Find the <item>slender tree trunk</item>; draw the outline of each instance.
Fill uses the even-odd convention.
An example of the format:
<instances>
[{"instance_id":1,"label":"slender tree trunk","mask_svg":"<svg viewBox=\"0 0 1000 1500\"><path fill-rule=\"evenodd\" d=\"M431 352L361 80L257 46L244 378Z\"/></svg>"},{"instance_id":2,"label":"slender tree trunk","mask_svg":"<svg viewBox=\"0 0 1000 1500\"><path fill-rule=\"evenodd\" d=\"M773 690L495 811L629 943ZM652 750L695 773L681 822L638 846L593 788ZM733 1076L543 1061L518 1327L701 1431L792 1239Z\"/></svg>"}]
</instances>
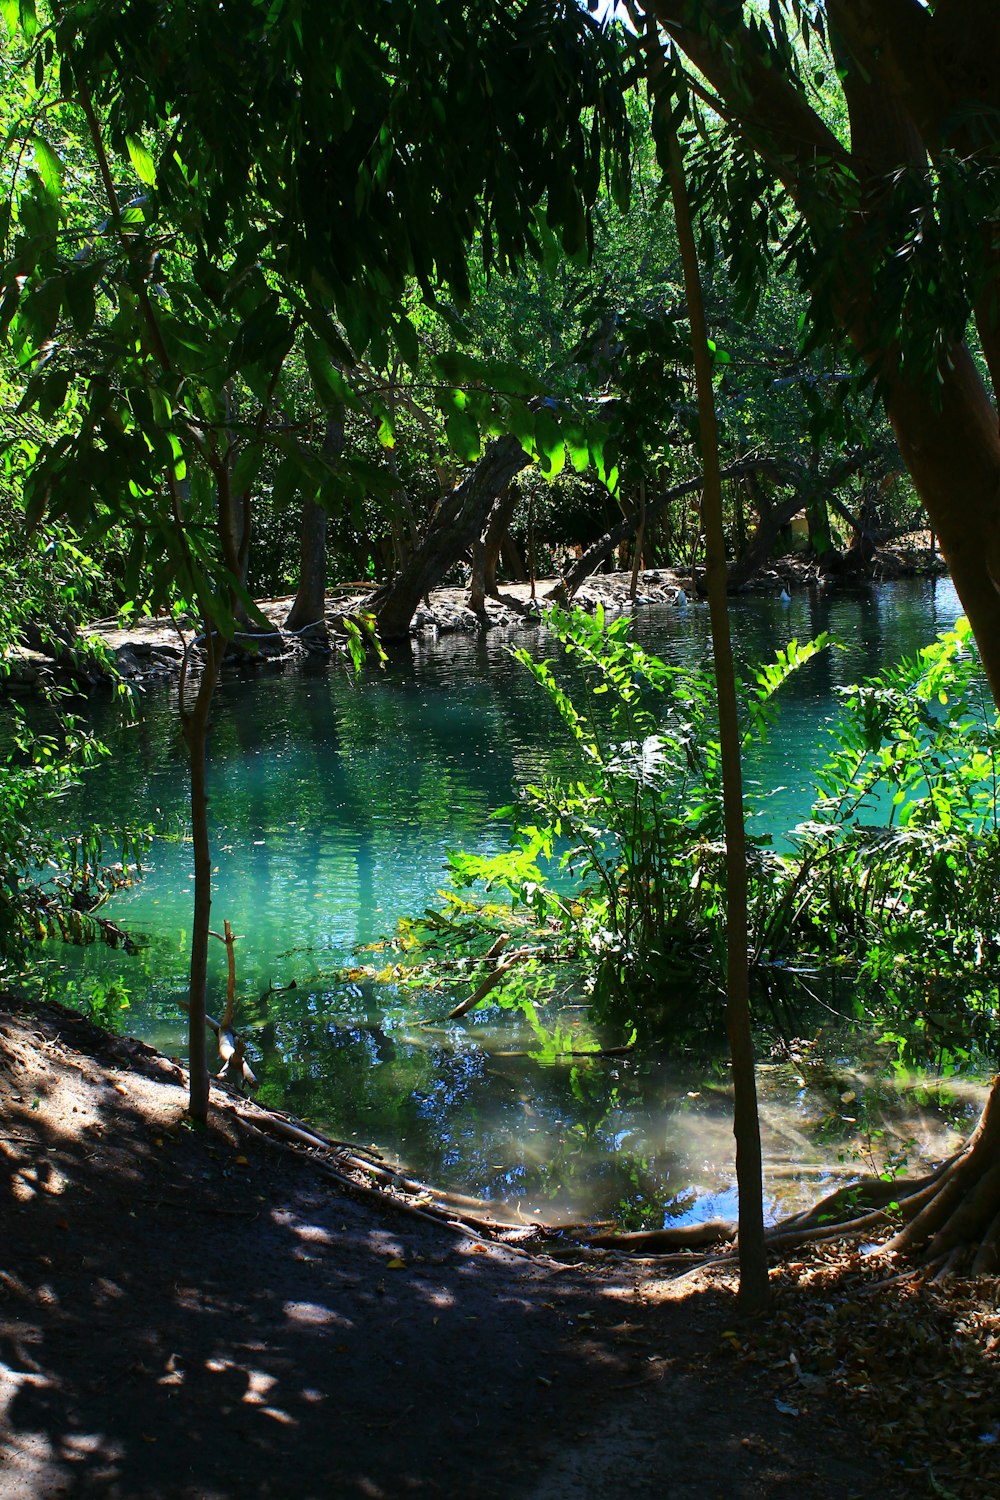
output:
<instances>
[{"instance_id":1,"label":"slender tree trunk","mask_svg":"<svg viewBox=\"0 0 1000 1500\"><path fill-rule=\"evenodd\" d=\"M224 545L233 573L234 582L237 588L234 594L234 617L244 630L251 632L258 628L251 619L244 599L240 597L240 591L246 591L252 535L253 506L251 490L246 490L237 495L233 495L223 522L227 532ZM228 447L224 461L227 472L227 487L231 490L231 481L237 458L239 443L236 433L236 409L231 382L227 382L224 393L228 440Z\"/></svg>"},{"instance_id":2,"label":"slender tree trunk","mask_svg":"<svg viewBox=\"0 0 1000 1500\"><path fill-rule=\"evenodd\" d=\"M197 1124L207 1123L209 1092L206 1027L207 975L211 903L211 860L206 779L209 719L223 645L213 633L210 618L202 611L206 659L193 706L189 712L183 703L184 681L182 677L181 723L190 762L190 785L194 878L194 898L189 980L189 1115Z\"/></svg>"},{"instance_id":3,"label":"slender tree trunk","mask_svg":"<svg viewBox=\"0 0 1000 1500\"><path fill-rule=\"evenodd\" d=\"M326 552L327 512L321 504L310 496L303 499L300 528L300 555L299 582L295 597L284 623L285 630L296 631L325 622L327 556Z\"/></svg>"},{"instance_id":4,"label":"slender tree trunk","mask_svg":"<svg viewBox=\"0 0 1000 1500\"><path fill-rule=\"evenodd\" d=\"M643 564L643 557L647 516L646 505L646 483L643 477L639 483L639 520L635 533L634 552L630 583L630 599L635 600L637 594L639 574Z\"/></svg>"},{"instance_id":5,"label":"slender tree trunk","mask_svg":"<svg viewBox=\"0 0 1000 1500\"><path fill-rule=\"evenodd\" d=\"M469 603L470 607L474 613L481 615L485 614L485 543L477 538L472 544L472 558Z\"/></svg>"},{"instance_id":6,"label":"slender tree trunk","mask_svg":"<svg viewBox=\"0 0 1000 1500\"><path fill-rule=\"evenodd\" d=\"M536 598L536 569L534 512L535 512L534 495L530 493L528 512L528 566L530 586L530 597L533 602Z\"/></svg>"},{"instance_id":7,"label":"slender tree trunk","mask_svg":"<svg viewBox=\"0 0 1000 1500\"><path fill-rule=\"evenodd\" d=\"M706 570L719 714L726 846L727 1028L732 1059L739 1218L740 1301L751 1312L764 1307L769 1295L764 1233L761 1148L749 999L746 839L742 787L740 736L728 613L722 491L712 370L697 254L686 190L683 161L675 132L669 129L669 177L684 275L693 347L705 485L702 512L706 541Z\"/></svg>"}]
</instances>

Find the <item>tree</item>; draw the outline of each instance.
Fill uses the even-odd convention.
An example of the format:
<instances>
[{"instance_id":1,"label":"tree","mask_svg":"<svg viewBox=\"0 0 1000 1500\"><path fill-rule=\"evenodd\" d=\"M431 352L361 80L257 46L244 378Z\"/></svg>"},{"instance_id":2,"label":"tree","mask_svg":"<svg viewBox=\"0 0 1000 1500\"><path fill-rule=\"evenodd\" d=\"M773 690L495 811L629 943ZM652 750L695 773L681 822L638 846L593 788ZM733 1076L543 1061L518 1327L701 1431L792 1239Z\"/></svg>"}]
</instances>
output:
<instances>
[{"instance_id":1,"label":"tree","mask_svg":"<svg viewBox=\"0 0 1000 1500\"><path fill-rule=\"evenodd\" d=\"M141 599L192 609L200 621L204 657L193 702L187 699L192 657L186 655L179 704L190 757L195 876L189 1003L191 1115L204 1120L208 1102L204 1016L211 885L205 774L209 716L221 660L249 603L242 585L248 522L243 501L269 447L283 444L277 412L286 358L300 336L317 402L332 412L346 399L340 371L369 353L380 364L393 343L404 361L418 358L416 334L402 304L410 281L433 303L447 286L460 299L468 295L466 247L477 234L485 264L507 266L537 247L540 216L571 252L586 248L604 149L620 158L627 131L620 98L617 49L574 3L443 0L376 7L354 0L332 15L324 0L263 7L252 0L164 8L152 2L58 4L40 16L34 0L6 0L1 10L21 65L23 96L9 135L19 147L0 226L0 331L30 374L20 406L57 422L35 455L25 486L27 521L64 516L84 535L120 524L130 534L130 581ZM295 443L282 462L305 494L315 487L317 473ZM233 384L250 393L252 416L238 427L234 419Z\"/></svg>"},{"instance_id":2,"label":"tree","mask_svg":"<svg viewBox=\"0 0 1000 1500\"><path fill-rule=\"evenodd\" d=\"M698 182L701 207L723 224L736 284L749 290L760 267L776 252L790 259L809 298L812 341L847 342L883 400L903 456L973 628L994 697L1000 704L1000 436L996 400L1000 378L1000 254L997 250L997 187L1000 152L1000 12L985 0L778 0L763 17L758 6L726 0L644 0L669 47L669 69L657 88L705 141ZM890 1245L945 1265L968 1251L978 1271L1000 1262L1000 1079L975 1133L961 1153L902 1202L907 1223Z\"/></svg>"},{"instance_id":3,"label":"tree","mask_svg":"<svg viewBox=\"0 0 1000 1500\"><path fill-rule=\"evenodd\" d=\"M711 353L682 155L676 133L668 126L668 173L684 271L694 359L704 476L702 518L706 536L706 570L719 720L725 836L727 980L726 987L726 1020L732 1065L739 1216L740 1298L753 1311L767 1304L768 1282L764 1235L761 1146L749 997L747 878L747 850L738 708L728 612L722 492Z\"/></svg>"}]
</instances>

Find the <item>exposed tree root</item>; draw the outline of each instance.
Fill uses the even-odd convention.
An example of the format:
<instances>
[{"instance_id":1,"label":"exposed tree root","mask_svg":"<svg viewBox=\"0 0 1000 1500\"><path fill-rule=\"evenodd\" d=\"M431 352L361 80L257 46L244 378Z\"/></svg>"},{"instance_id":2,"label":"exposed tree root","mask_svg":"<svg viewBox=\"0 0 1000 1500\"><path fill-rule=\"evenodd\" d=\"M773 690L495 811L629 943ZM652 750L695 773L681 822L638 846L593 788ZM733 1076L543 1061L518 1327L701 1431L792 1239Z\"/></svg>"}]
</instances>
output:
<instances>
[{"instance_id":1,"label":"exposed tree root","mask_svg":"<svg viewBox=\"0 0 1000 1500\"><path fill-rule=\"evenodd\" d=\"M878 1253L905 1258L913 1264L912 1272L940 1282L957 1273L984 1275L1000 1271L1000 1086L996 1083L975 1131L960 1151L921 1178L890 1182L872 1178L837 1190L806 1211L786 1218L767 1231L767 1244L771 1249L786 1250L804 1243L876 1233L892 1222L899 1226ZM705 1225L621 1235L603 1234L588 1238L591 1245L620 1250L665 1251L720 1244L733 1240L735 1225L717 1220Z\"/></svg>"},{"instance_id":2,"label":"exposed tree root","mask_svg":"<svg viewBox=\"0 0 1000 1500\"><path fill-rule=\"evenodd\" d=\"M838 1189L806 1211L785 1218L766 1232L768 1248L782 1252L806 1243L876 1234L891 1223L901 1225L877 1253L907 1258L912 1268L877 1285L884 1286L915 1274L939 1282L956 1273L991 1274L1000 1268L1000 1091L995 1087L975 1131L959 1152L920 1178L889 1182L875 1177ZM407 1213L524 1253L523 1244L585 1247L583 1251L647 1255L689 1267L691 1273L733 1259L737 1226L726 1220L623 1234L607 1232L604 1226L567 1225L554 1229L529 1221L521 1227L495 1220L490 1202L431 1188L349 1143L335 1141L291 1118L249 1103L234 1090L228 1090L246 1127L325 1156L324 1168L344 1186ZM698 1252L716 1252L706 1261Z\"/></svg>"}]
</instances>

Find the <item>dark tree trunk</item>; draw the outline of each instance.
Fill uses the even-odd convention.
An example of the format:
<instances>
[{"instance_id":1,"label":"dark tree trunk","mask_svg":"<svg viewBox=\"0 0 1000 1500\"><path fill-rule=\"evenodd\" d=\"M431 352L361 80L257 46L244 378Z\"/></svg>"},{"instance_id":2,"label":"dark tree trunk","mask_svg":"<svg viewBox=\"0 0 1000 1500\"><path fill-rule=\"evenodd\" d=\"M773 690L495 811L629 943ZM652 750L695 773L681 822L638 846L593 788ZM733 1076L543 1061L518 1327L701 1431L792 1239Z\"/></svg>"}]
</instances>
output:
<instances>
[{"instance_id":1,"label":"dark tree trunk","mask_svg":"<svg viewBox=\"0 0 1000 1500\"><path fill-rule=\"evenodd\" d=\"M874 559L877 546L883 538L877 529L876 518L876 502L870 486L863 494L857 515L853 514L837 497L831 497L831 504L852 528L851 540L843 563L848 570L862 570L868 568Z\"/></svg>"},{"instance_id":2,"label":"dark tree trunk","mask_svg":"<svg viewBox=\"0 0 1000 1500\"><path fill-rule=\"evenodd\" d=\"M567 573L562 586L554 592L559 595L572 598L585 581L611 556L619 545L637 531L644 514L647 525L666 507L679 498L700 493L704 485L703 477L699 476L646 499L644 513L642 507L631 513L588 548ZM767 461L738 460L722 471L722 479L745 474L752 468L770 473L776 466Z\"/></svg>"},{"instance_id":3,"label":"dark tree trunk","mask_svg":"<svg viewBox=\"0 0 1000 1500\"><path fill-rule=\"evenodd\" d=\"M839 560L839 552L835 545L830 525L827 495L814 484L806 504L806 510L810 547L822 570L835 569Z\"/></svg>"},{"instance_id":4,"label":"dark tree trunk","mask_svg":"<svg viewBox=\"0 0 1000 1500\"><path fill-rule=\"evenodd\" d=\"M469 602L470 609L477 614L481 615L485 614L485 543L481 540L477 540L472 543L471 556L471 572Z\"/></svg>"},{"instance_id":5,"label":"dark tree trunk","mask_svg":"<svg viewBox=\"0 0 1000 1500\"><path fill-rule=\"evenodd\" d=\"M322 624L325 620L326 592L326 553L327 513L324 507L309 496L303 500L301 518L299 583L295 597L284 623L285 630L298 631L315 624Z\"/></svg>"},{"instance_id":6,"label":"dark tree trunk","mask_svg":"<svg viewBox=\"0 0 1000 1500\"><path fill-rule=\"evenodd\" d=\"M517 542L508 530L501 539L501 557L504 565L512 581L519 583L528 583L528 574L527 567Z\"/></svg>"},{"instance_id":7,"label":"dark tree trunk","mask_svg":"<svg viewBox=\"0 0 1000 1500\"><path fill-rule=\"evenodd\" d=\"M530 461L517 439L508 435L492 441L472 471L443 500L421 544L392 582L369 597L365 607L375 613L380 635L386 639L398 639L408 634L411 620L420 600L438 585L447 572L481 536L490 510L497 496Z\"/></svg>"},{"instance_id":8,"label":"dark tree trunk","mask_svg":"<svg viewBox=\"0 0 1000 1500\"><path fill-rule=\"evenodd\" d=\"M487 596L496 598L499 594L498 583L498 567L505 550L505 543L509 542L509 526L518 498L516 485L509 485L496 502L488 523L484 539L483 573L484 591Z\"/></svg>"},{"instance_id":9,"label":"dark tree trunk","mask_svg":"<svg viewBox=\"0 0 1000 1500\"><path fill-rule=\"evenodd\" d=\"M294 631L325 622L327 556L326 551L327 513L324 507L312 497L306 497L303 502L301 519L299 583L295 598L285 621L285 629ZM342 409L329 417L321 449L321 456L331 468L343 450L345 438L345 417Z\"/></svg>"},{"instance_id":10,"label":"dark tree trunk","mask_svg":"<svg viewBox=\"0 0 1000 1500\"><path fill-rule=\"evenodd\" d=\"M252 533L252 494L248 489L238 494L231 494L231 481L239 449L239 440L236 430L236 409L230 381L225 387L225 405L228 434L228 450L225 457L226 485L231 497L220 517L220 525L224 528L223 547L233 579L233 617L244 631L251 632L260 627L252 621L245 596L248 576Z\"/></svg>"},{"instance_id":11,"label":"dark tree trunk","mask_svg":"<svg viewBox=\"0 0 1000 1500\"><path fill-rule=\"evenodd\" d=\"M737 592L746 585L765 564L772 554L774 545L781 531L802 508L801 495L795 495L777 505L761 505L759 522L743 553L728 568L728 586L731 591Z\"/></svg>"},{"instance_id":12,"label":"dark tree trunk","mask_svg":"<svg viewBox=\"0 0 1000 1500\"><path fill-rule=\"evenodd\" d=\"M472 572L470 584L470 607L477 615L485 612L485 597L499 598L497 572L508 524L517 498L515 488L511 484L497 499L490 514L483 539L474 541L472 545Z\"/></svg>"}]
</instances>

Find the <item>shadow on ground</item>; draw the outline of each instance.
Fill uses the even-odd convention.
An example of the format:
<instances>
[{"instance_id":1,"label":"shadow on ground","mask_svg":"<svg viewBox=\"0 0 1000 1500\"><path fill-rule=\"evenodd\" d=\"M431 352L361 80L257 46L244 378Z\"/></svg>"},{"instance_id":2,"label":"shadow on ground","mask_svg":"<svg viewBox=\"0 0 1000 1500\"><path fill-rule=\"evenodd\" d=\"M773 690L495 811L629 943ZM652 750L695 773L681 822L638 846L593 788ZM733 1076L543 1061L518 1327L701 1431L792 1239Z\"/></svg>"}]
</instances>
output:
<instances>
[{"instance_id":1,"label":"shadow on ground","mask_svg":"<svg viewBox=\"0 0 1000 1500\"><path fill-rule=\"evenodd\" d=\"M139 1044L111 1039L65 1011L0 1012L0 1498L108 1496L117 1500L328 1497L591 1497L786 1497L801 1500L891 1493L859 1441L807 1416L791 1417L725 1356L734 1313L731 1292L713 1290L677 1299L655 1269L561 1266L524 1258L345 1195L328 1183L313 1158L244 1133L232 1119L205 1133L184 1128L179 1070Z\"/></svg>"}]
</instances>

